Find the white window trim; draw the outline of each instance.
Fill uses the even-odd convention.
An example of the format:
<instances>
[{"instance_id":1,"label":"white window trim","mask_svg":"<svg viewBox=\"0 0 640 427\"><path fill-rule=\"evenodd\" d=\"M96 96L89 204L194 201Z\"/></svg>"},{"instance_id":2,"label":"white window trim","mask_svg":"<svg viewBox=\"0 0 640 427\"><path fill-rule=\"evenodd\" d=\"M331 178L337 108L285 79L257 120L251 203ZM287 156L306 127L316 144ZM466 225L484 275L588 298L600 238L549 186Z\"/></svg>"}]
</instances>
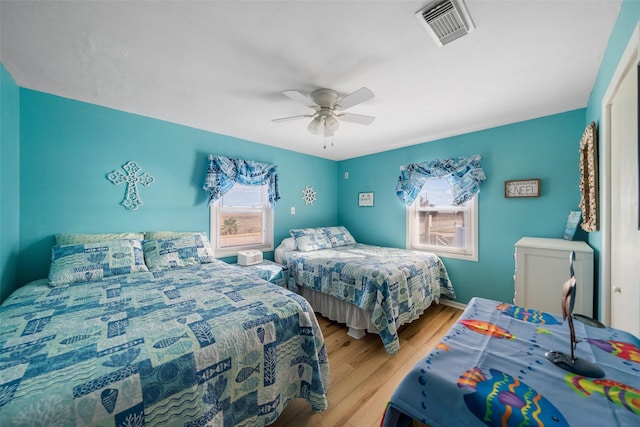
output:
<instances>
[{"instance_id":1,"label":"white window trim","mask_svg":"<svg viewBox=\"0 0 640 427\"><path fill-rule=\"evenodd\" d=\"M412 241L415 224L416 208L419 198L417 198L411 206L406 208L406 247L407 249L434 253L441 257L458 259L470 261L478 261L478 242L479 238L478 221L479 214L478 207L478 195L476 194L468 203L472 203L472 208L473 212L471 221L468 221L466 232L466 242L472 242L470 248L471 252L464 253L459 250L448 250L443 247L438 247L430 246L429 248L413 247Z\"/></svg>"},{"instance_id":2,"label":"white window trim","mask_svg":"<svg viewBox=\"0 0 640 427\"><path fill-rule=\"evenodd\" d=\"M264 194L264 198L266 205L263 209L265 213L265 225L263 231L266 243L231 247L225 248L219 248L218 241L218 210L220 198L211 205L209 210L210 216L209 232L210 242L214 251L214 257L219 258L229 257L237 255L239 251L252 249L259 250L263 252L268 251L272 251L274 248L274 209L268 205L267 189L265 184L263 187Z\"/></svg>"}]
</instances>

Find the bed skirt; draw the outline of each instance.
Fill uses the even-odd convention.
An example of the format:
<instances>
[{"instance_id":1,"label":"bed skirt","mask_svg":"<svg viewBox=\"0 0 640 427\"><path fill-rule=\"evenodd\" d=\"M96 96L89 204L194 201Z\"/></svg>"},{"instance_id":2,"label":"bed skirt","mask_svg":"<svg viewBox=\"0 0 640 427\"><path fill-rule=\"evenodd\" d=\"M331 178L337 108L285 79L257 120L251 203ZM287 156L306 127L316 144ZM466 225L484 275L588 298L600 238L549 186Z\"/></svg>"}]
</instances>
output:
<instances>
[{"instance_id":1,"label":"bed skirt","mask_svg":"<svg viewBox=\"0 0 640 427\"><path fill-rule=\"evenodd\" d=\"M378 334L377 330L370 320L370 314L357 306L329 295L319 292L307 287L299 286L299 293L308 301L315 311L325 317L346 325L349 329L348 335L356 339L359 339L365 336L367 332Z\"/></svg>"},{"instance_id":2,"label":"bed skirt","mask_svg":"<svg viewBox=\"0 0 640 427\"><path fill-rule=\"evenodd\" d=\"M310 304L313 307L314 311L331 320L344 324L349 328L348 335L356 339L360 339L368 333L379 334L370 319L371 314L367 312L355 305L326 294L319 292L307 287L299 286L298 293L304 297ZM418 318L425 311L422 311L413 318L408 323Z\"/></svg>"}]
</instances>

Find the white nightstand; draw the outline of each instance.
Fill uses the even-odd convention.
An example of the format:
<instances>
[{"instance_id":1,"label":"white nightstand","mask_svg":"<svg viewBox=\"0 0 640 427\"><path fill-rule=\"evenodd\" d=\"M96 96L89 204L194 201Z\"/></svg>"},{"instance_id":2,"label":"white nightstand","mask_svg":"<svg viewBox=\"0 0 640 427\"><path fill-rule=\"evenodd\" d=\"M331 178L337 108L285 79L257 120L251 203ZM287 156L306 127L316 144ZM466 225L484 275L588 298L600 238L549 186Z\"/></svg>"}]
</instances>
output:
<instances>
[{"instance_id":1,"label":"white nightstand","mask_svg":"<svg viewBox=\"0 0 640 427\"><path fill-rule=\"evenodd\" d=\"M575 252L574 270L577 283L574 312L593 318L593 298L594 294L593 285L594 281L593 250L585 242L560 239L524 237L515 244L515 288L514 303L526 307L557 314L561 314L561 296L564 282L570 278L569 269L570 252Z\"/></svg>"}]
</instances>

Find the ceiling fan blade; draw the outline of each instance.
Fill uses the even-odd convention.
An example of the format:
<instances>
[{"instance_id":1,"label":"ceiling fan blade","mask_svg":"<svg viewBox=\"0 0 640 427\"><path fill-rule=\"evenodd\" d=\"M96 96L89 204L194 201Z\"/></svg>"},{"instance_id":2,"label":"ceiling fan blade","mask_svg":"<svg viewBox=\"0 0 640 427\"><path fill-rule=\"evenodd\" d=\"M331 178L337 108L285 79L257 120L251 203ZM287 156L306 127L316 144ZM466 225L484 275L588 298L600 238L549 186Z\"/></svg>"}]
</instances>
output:
<instances>
[{"instance_id":1,"label":"ceiling fan blade","mask_svg":"<svg viewBox=\"0 0 640 427\"><path fill-rule=\"evenodd\" d=\"M306 106L312 108L317 108L319 107L312 99L296 90L289 90L281 92L291 99L301 103Z\"/></svg>"},{"instance_id":2,"label":"ceiling fan blade","mask_svg":"<svg viewBox=\"0 0 640 427\"><path fill-rule=\"evenodd\" d=\"M368 125L372 123L375 119L375 117L364 115L349 113L340 113L336 115L339 119L343 121L355 123L363 125Z\"/></svg>"},{"instance_id":3,"label":"ceiling fan blade","mask_svg":"<svg viewBox=\"0 0 640 427\"><path fill-rule=\"evenodd\" d=\"M338 109L345 110L351 107L374 98L375 96L373 92L365 87L359 89L344 97L337 102L336 107Z\"/></svg>"},{"instance_id":4,"label":"ceiling fan blade","mask_svg":"<svg viewBox=\"0 0 640 427\"><path fill-rule=\"evenodd\" d=\"M272 119L272 122L278 122L276 123L288 121L301 119L304 118L309 118L315 116L312 114L308 114L304 115L299 115L287 117Z\"/></svg>"}]
</instances>

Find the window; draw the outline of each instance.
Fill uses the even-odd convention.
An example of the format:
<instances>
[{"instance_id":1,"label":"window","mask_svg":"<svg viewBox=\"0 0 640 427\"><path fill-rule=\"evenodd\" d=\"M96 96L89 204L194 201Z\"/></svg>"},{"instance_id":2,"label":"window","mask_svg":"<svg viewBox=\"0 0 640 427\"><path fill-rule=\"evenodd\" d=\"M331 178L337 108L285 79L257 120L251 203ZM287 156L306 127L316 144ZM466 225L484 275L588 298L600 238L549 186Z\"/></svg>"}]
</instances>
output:
<instances>
[{"instance_id":1,"label":"window","mask_svg":"<svg viewBox=\"0 0 640 427\"><path fill-rule=\"evenodd\" d=\"M236 255L239 250L256 249L263 251L273 249L273 209L269 206L268 195L268 185L256 186L249 186L236 183L231 189L210 206L210 236L216 257L222 257Z\"/></svg>"},{"instance_id":2,"label":"window","mask_svg":"<svg viewBox=\"0 0 640 427\"><path fill-rule=\"evenodd\" d=\"M454 205L452 191L447 178L434 178L426 181L420 193L411 206L407 208L407 248L414 250L422 250L436 253L440 256L477 261L477 202L478 194L468 201L461 205Z\"/></svg>"}]
</instances>

